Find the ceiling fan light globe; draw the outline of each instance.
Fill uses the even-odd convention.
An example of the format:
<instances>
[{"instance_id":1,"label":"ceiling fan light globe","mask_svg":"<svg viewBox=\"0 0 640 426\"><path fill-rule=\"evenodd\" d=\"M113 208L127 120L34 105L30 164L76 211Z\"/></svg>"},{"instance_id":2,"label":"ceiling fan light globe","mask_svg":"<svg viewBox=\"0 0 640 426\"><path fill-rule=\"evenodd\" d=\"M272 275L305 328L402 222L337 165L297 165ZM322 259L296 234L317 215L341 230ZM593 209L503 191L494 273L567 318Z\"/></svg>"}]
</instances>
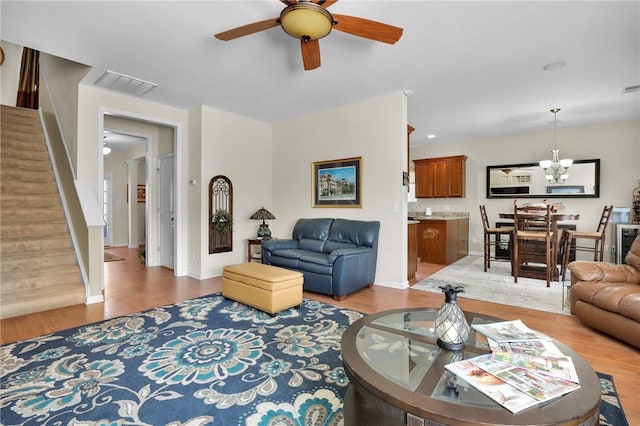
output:
<instances>
[{"instance_id":1,"label":"ceiling fan light globe","mask_svg":"<svg viewBox=\"0 0 640 426\"><path fill-rule=\"evenodd\" d=\"M552 161L550 160L543 160L539 162L540 167L544 168L542 169L547 169L551 167L552 163Z\"/></svg>"},{"instance_id":2,"label":"ceiling fan light globe","mask_svg":"<svg viewBox=\"0 0 640 426\"><path fill-rule=\"evenodd\" d=\"M333 25L333 19L331 14L324 8L314 3L302 3L298 2L284 9L280 16L280 25L286 33L295 38L307 41L312 40L316 40L324 37L330 33Z\"/></svg>"}]
</instances>

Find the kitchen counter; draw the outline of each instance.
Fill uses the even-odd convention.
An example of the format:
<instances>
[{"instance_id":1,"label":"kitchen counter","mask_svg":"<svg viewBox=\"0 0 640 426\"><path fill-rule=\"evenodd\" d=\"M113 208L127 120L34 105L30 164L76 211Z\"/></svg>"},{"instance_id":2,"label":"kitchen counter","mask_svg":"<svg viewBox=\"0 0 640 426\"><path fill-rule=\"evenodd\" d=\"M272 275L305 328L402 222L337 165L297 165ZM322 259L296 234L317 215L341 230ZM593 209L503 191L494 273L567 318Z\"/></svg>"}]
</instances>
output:
<instances>
[{"instance_id":1,"label":"kitchen counter","mask_svg":"<svg viewBox=\"0 0 640 426\"><path fill-rule=\"evenodd\" d=\"M410 215L409 220L419 221L430 220L457 220L461 218L462 217L446 216L440 216L432 215L430 216L411 216Z\"/></svg>"},{"instance_id":2,"label":"kitchen counter","mask_svg":"<svg viewBox=\"0 0 640 426\"><path fill-rule=\"evenodd\" d=\"M425 220L455 220L469 218L469 212L435 212L431 215L426 215L422 213L412 212L408 212L408 220L416 220L420 221Z\"/></svg>"}]
</instances>

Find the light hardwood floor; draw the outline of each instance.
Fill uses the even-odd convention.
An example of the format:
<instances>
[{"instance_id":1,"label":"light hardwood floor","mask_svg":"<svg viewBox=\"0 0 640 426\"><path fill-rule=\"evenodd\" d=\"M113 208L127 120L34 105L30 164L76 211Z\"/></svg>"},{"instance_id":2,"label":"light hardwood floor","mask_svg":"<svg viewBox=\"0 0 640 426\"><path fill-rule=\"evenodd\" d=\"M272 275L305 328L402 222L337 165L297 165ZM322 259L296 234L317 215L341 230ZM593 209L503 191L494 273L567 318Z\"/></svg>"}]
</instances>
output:
<instances>
[{"instance_id":1,"label":"light hardwood floor","mask_svg":"<svg viewBox=\"0 0 640 426\"><path fill-rule=\"evenodd\" d=\"M164 268L146 268L137 261L135 249L111 248L111 252L127 258L125 261L105 262L105 302L89 305L80 305L12 318L0 321L0 342L3 344L139 311L221 291L221 277L201 281L187 277L174 277L171 271ZM574 317L466 299L462 294L458 300L462 309L486 314L505 319L521 319L530 327L541 331L566 344L588 361L596 371L613 375L626 414L630 425L640 425L640 351L626 344L584 326ZM305 297L310 298L366 313L405 307L439 307L444 299L441 295L415 290L401 290L377 286L352 294L339 303L330 297L305 292ZM436 265L420 264L416 282L441 268Z\"/></svg>"}]
</instances>

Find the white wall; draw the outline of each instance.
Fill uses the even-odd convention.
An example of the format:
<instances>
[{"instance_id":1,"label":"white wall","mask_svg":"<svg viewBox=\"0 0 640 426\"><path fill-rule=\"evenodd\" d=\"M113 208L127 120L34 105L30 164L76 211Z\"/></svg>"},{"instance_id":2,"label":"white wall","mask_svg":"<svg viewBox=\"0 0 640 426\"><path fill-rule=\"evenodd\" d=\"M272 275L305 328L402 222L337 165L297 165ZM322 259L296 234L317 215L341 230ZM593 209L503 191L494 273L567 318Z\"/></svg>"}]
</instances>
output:
<instances>
[{"instance_id":1,"label":"white wall","mask_svg":"<svg viewBox=\"0 0 640 426\"><path fill-rule=\"evenodd\" d=\"M570 158L575 160L600 159L600 197L579 199L571 198L553 198L553 201L563 202L567 211L580 213L580 220L575 223L579 230L595 230L604 205L631 206L631 196L640 176L640 120L628 121L582 127L558 129L558 146L561 158ZM483 230L479 215L479 205L485 203L490 221L495 221L499 212L512 211L514 199L486 199L486 166L507 164L532 163L551 158L550 150L553 145L553 131L545 131L528 134L465 141L456 143L436 144L423 147L411 147L411 159L463 154L468 155L466 174L466 197L461 199L418 199L418 203L411 203L408 209L422 211L428 206L436 209L447 205L451 211L470 211L470 250L481 255ZM521 198L521 202L543 200Z\"/></svg>"},{"instance_id":2,"label":"white wall","mask_svg":"<svg viewBox=\"0 0 640 426\"><path fill-rule=\"evenodd\" d=\"M379 220L381 224L377 270L375 284L403 287L407 285L406 232L406 187L402 186L402 171L406 170L407 154L406 144L407 140L406 99L402 92L388 95L325 111L274 125L273 150L273 207L269 210L278 218L270 223L274 237L289 238L297 218L316 217L335 217L362 220ZM341 159L362 156L363 178L362 208L312 208L311 171L313 162Z\"/></svg>"},{"instance_id":3,"label":"white wall","mask_svg":"<svg viewBox=\"0 0 640 426\"><path fill-rule=\"evenodd\" d=\"M124 95L111 91L81 84L79 88L78 109L78 149L74 154L77 158L77 180L85 184L95 192L97 205L101 204L102 168L102 138L103 118L106 112L121 116L127 116L137 120L160 124L176 128L176 158L177 194L186 194L188 182L183 176L187 167L186 161L188 150L188 111L146 101L140 98ZM184 255L187 251L187 240L186 235L189 224L187 220L187 204L176 198L176 260L174 273L179 276L187 273ZM153 195L157 185L157 174L152 173L148 183L147 208L157 211L157 199ZM152 232L158 228L155 214L150 217L147 238L147 244L151 247L157 246L157 240ZM146 166L151 170L157 169L157 146L153 145L149 148L150 163ZM102 289L91 283L91 294L99 293ZM150 255L147 260L153 260Z\"/></svg>"},{"instance_id":4,"label":"white wall","mask_svg":"<svg viewBox=\"0 0 640 426\"><path fill-rule=\"evenodd\" d=\"M246 261L247 247L247 238L256 236L258 223L249 219L250 215L263 206L278 216L271 203L272 197L272 153L271 124L251 119L209 107L204 106L190 113L191 117L196 123L200 123L200 146L190 156L190 162L194 163L194 170L201 169L197 184L193 189L199 195L198 217L191 211L191 217L199 230L199 234L190 241L188 254L191 259L201 255L201 259L196 270L191 270L190 274L199 278L205 278L222 275L222 266ZM233 187L233 250L228 252L208 254L208 224L209 204L208 190L209 182L215 175L225 175L231 180ZM190 197L190 208L198 204Z\"/></svg>"},{"instance_id":5,"label":"white wall","mask_svg":"<svg viewBox=\"0 0 640 426\"><path fill-rule=\"evenodd\" d=\"M78 85L82 79L90 69L90 67L74 62L41 52L40 55L40 79L45 79L48 88L50 92L53 105L62 131L67 152L75 152L77 148L78 106ZM75 157L70 157L72 169L75 175L76 168Z\"/></svg>"}]
</instances>

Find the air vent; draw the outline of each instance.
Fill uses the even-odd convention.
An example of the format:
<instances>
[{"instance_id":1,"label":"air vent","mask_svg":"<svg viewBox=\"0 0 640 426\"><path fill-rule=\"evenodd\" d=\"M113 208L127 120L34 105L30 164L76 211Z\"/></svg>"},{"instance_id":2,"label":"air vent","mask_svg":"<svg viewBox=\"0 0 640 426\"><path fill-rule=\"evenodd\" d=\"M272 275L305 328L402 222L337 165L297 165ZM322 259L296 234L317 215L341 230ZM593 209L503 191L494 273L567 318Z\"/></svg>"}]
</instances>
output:
<instances>
[{"instance_id":1,"label":"air vent","mask_svg":"<svg viewBox=\"0 0 640 426\"><path fill-rule=\"evenodd\" d=\"M640 84L636 85L635 85L627 87L623 89L623 94L625 93L629 93L636 92L640 90Z\"/></svg>"},{"instance_id":2,"label":"air vent","mask_svg":"<svg viewBox=\"0 0 640 426\"><path fill-rule=\"evenodd\" d=\"M107 70L96 80L95 84L100 87L135 96L141 97L157 86L157 84L132 77L112 71Z\"/></svg>"}]
</instances>

